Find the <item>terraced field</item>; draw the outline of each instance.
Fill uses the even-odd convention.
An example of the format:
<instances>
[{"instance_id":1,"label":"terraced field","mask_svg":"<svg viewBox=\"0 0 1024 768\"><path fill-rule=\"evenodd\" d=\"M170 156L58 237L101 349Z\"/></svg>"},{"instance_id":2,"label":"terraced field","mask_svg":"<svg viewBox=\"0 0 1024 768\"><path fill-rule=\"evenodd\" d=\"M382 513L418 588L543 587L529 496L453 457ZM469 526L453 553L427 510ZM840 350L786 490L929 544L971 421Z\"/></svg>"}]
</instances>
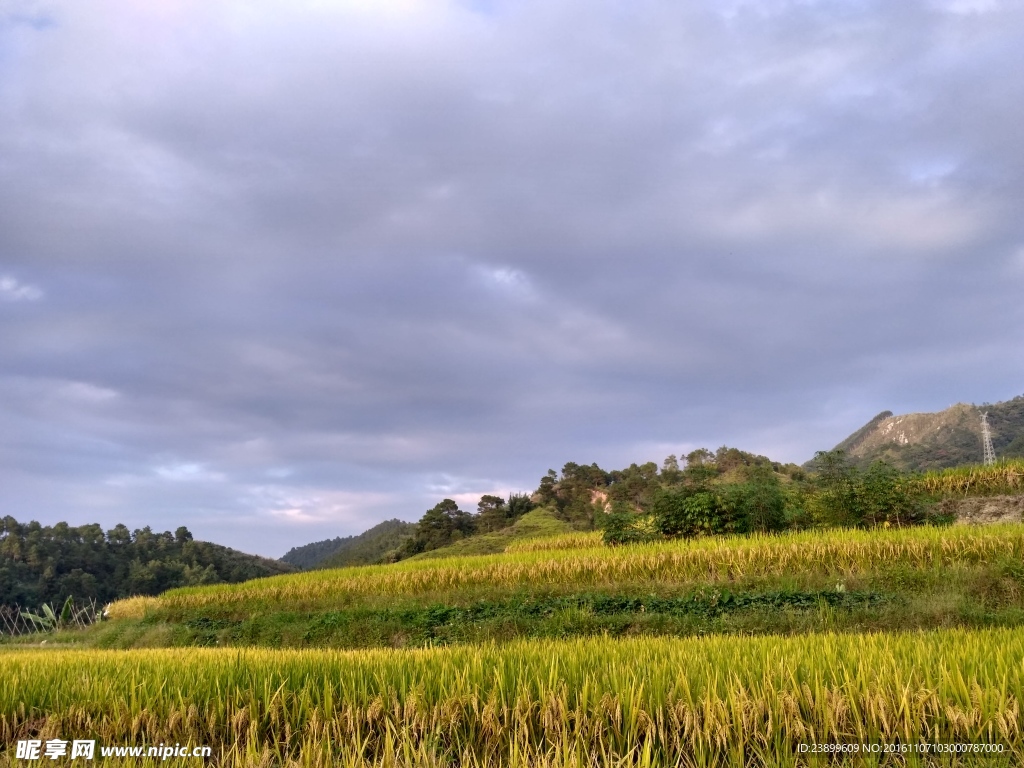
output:
<instances>
[{"instance_id":1,"label":"terraced field","mask_svg":"<svg viewBox=\"0 0 1024 768\"><path fill-rule=\"evenodd\" d=\"M159 597L122 601L109 608L114 619L83 638L93 646L213 645L369 648L414 646L455 642L504 642L516 638L559 638L600 635L694 636L711 633L784 634L829 630L874 631L1020 625L1024 615L1024 525L819 531L772 536L724 537L609 548L594 534L573 534L521 542L505 554L403 562L395 565L312 572L239 584L174 590Z\"/></svg>"},{"instance_id":2,"label":"terraced field","mask_svg":"<svg viewBox=\"0 0 1024 768\"><path fill-rule=\"evenodd\" d=\"M434 559L270 578L244 584L174 590L156 598L126 600L111 606L112 619L83 632L57 634L45 646L0 651L0 725L9 765L20 765L13 747L18 741L87 738L105 744L210 746L211 758L152 759L152 764L240 766L575 766L850 765L1008 765L1024 761L1019 712L1024 675L1024 524L999 526L820 531L773 536L731 537L608 548L594 534L570 534L515 543L503 554ZM970 744L982 752L949 753L934 744ZM122 764L145 765L147 758L124 758Z\"/></svg>"}]
</instances>

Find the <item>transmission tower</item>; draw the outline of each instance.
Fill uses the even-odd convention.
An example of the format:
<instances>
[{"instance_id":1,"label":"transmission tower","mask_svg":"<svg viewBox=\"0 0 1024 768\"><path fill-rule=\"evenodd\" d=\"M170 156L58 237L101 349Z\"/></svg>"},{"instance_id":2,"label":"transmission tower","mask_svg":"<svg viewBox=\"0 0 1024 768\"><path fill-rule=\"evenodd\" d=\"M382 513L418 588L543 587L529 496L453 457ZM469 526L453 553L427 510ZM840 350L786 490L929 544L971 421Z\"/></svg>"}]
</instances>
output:
<instances>
[{"instance_id":1,"label":"transmission tower","mask_svg":"<svg viewBox=\"0 0 1024 768\"><path fill-rule=\"evenodd\" d=\"M987 413L982 413L981 417L982 427L983 453L983 465L991 465L995 463L996 458L992 443L990 430L987 420Z\"/></svg>"}]
</instances>

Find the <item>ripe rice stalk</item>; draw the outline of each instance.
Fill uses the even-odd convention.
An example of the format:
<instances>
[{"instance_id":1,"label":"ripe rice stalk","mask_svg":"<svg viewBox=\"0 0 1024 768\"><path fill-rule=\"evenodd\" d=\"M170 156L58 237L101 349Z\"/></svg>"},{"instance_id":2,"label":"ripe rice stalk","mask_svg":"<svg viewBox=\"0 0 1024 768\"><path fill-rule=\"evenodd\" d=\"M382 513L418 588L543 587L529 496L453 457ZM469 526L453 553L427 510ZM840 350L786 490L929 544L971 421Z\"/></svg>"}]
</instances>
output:
<instances>
[{"instance_id":1,"label":"ripe rice stalk","mask_svg":"<svg viewBox=\"0 0 1024 768\"><path fill-rule=\"evenodd\" d=\"M197 649L122 651L0 651L0 729L6 746L24 738L95 738L102 744L192 743L212 746L215 765L381 766L392 765L532 766L797 764L800 742L915 743L919 740L1000 744L1005 755L1024 756L1018 715L1024 690L1024 629L859 635L830 634L787 637L716 637L686 640L658 638L537 641L420 650L312 651Z\"/></svg>"},{"instance_id":2,"label":"ripe rice stalk","mask_svg":"<svg viewBox=\"0 0 1024 768\"><path fill-rule=\"evenodd\" d=\"M1024 493L1024 460L1013 459L1001 461L989 466L977 465L927 472L912 481L925 493L936 496L1014 494Z\"/></svg>"},{"instance_id":3,"label":"ripe rice stalk","mask_svg":"<svg viewBox=\"0 0 1024 768\"><path fill-rule=\"evenodd\" d=\"M246 615L264 605L285 604L292 610L335 608L366 596L400 597L478 588L508 588L569 585L579 588L654 582L681 586L748 578L779 576L796 572L839 576L899 565L915 568L968 567L1002 558L1024 558L1024 524L1008 524L983 527L921 527L865 530L843 529L764 535L718 537L631 545L614 548L527 550L506 554L406 562L385 566L370 566L278 576L237 584L174 589L157 598L134 598L112 604L107 611L114 618L162 616L171 618L198 609Z\"/></svg>"}]
</instances>

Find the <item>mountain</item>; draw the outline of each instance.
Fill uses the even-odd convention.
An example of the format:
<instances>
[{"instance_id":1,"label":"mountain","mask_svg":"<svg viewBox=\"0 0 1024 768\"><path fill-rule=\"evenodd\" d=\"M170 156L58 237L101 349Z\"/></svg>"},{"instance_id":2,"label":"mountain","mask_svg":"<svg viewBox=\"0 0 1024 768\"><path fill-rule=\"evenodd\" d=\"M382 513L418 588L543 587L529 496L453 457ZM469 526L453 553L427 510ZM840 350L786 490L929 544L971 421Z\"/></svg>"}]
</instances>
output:
<instances>
[{"instance_id":1,"label":"mountain","mask_svg":"<svg viewBox=\"0 0 1024 768\"><path fill-rule=\"evenodd\" d=\"M978 405L959 403L937 413L920 413L893 415L891 411L882 412L837 445L856 464L862 468L877 460L883 460L903 470L919 471L982 463L982 431L981 414L987 413L993 445L997 458L1024 458L1024 395L1002 403Z\"/></svg>"},{"instance_id":2,"label":"mountain","mask_svg":"<svg viewBox=\"0 0 1024 768\"><path fill-rule=\"evenodd\" d=\"M377 563L384 560L414 534L417 525L396 519L392 519L381 523L358 535L315 542L292 549L281 558L283 562L305 570L317 568L333 568Z\"/></svg>"}]
</instances>

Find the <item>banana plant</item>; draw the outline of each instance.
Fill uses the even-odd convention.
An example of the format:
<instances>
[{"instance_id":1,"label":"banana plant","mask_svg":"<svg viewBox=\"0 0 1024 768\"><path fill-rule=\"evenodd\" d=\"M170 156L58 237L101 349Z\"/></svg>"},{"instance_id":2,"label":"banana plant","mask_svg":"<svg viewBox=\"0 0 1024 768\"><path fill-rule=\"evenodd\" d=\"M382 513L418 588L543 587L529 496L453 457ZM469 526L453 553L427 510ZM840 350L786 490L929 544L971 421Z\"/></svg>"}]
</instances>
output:
<instances>
[{"instance_id":1,"label":"banana plant","mask_svg":"<svg viewBox=\"0 0 1024 768\"><path fill-rule=\"evenodd\" d=\"M85 627L92 623L96 620L95 605L89 605L77 609L74 605L73 598L69 596L58 613L50 604L42 604L39 613L22 612L21 616L31 622L37 632L51 632L71 626Z\"/></svg>"},{"instance_id":2,"label":"banana plant","mask_svg":"<svg viewBox=\"0 0 1024 768\"><path fill-rule=\"evenodd\" d=\"M45 603L41 606L40 613L35 614L28 612L22 612L20 616L32 622L38 632L52 632L59 626L59 618L50 605Z\"/></svg>"}]
</instances>

